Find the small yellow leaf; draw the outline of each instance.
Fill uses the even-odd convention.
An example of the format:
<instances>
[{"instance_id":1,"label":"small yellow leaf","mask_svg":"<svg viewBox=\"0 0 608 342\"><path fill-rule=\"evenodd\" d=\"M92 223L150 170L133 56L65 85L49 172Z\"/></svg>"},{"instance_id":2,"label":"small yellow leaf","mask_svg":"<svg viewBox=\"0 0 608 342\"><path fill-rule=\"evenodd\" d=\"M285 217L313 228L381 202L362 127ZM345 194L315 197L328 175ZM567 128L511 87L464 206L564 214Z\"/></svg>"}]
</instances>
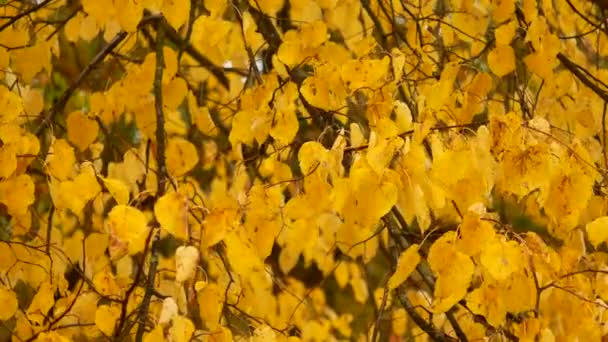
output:
<instances>
[{"instance_id":1,"label":"small yellow leaf","mask_svg":"<svg viewBox=\"0 0 608 342\"><path fill-rule=\"evenodd\" d=\"M502 77L510 73L515 70L515 54L513 48L509 45L497 45L488 55L488 65L491 71L497 76Z\"/></svg>"},{"instance_id":2,"label":"small yellow leaf","mask_svg":"<svg viewBox=\"0 0 608 342\"><path fill-rule=\"evenodd\" d=\"M194 325L191 320L185 317L181 316L175 316L173 319L172 325L169 330L171 341L176 342L188 342L193 334L195 329Z\"/></svg>"},{"instance_id":3,"label":"small yellow leaf","mask_svg":"<svg viewBox=\"0 0 608 342\"><path fill-rule=\"evenodd\" d=\"M388 284L389 289L391 290L396 288L405 281L414 270L420 261L420 256L418 252L419 245L414 244L401 253L397 263L397 267L395 272L390 278Z\"/></svg>"},{"instance_id":4,"label":"small yellow leaf","mask_svg":"<svg viewBox=\"0 0 608 342\"><path fill-rule=\"evenodd\" d=\"M6 178L10 177L17 168L17 162L16 149L15 145L11 144L6 144L0 147L0 178Z\"/></svg>"},{"instance_id":5,"label":"small yellow leaf","mask_svg":"<svg viewBox=\"0 0 608 342\"><path fill-rule=\"evenodd\" d=\"M199 313L203 322L208 329L212 330L218 327L219 321L221 314L223 298L223 294L217 285L213 283L210 283L201 290L197 292L197 299L199 306Z\"/></svg>"},{"instance_id":6,"label":"small yellow leaf","mask_svg":"<svg viewBox=\"0 0 608 342\"><path fill-rule=\"evenodd\" d=\"M102 333L107 336L112 336L115 326L116 321L120 316L120 308L116 306L102 305L97 308L95 315L95 324Z\"/></svg>"},{"instance_id":7,"label":"small yellow leaf","mask_svg":"<svg viewBox=\"0 0 608 342\"><path fill-rule=\"evenodd\" d=\"M162 228L177 238L186 240L188 237L188 213L187 200L179 193L174 192L163 195L154 206L154 212L156 217Z\"/></svg>"},{"instance_id":8,"label":"small yellow leaf","mask_svg":"<svg viewBox=\"0 0 608 342\"><path fill-rule=\"evenodd\" d=\"M107 220L107 224L111 239L111 249L118 244L121 249L126 249L132 255L143 250L145 245L145 241L148 230L147 224L147 220L144 214L136 208L124 205L116 205L110 212Z\"/></svg>"},{"instance_id":9,"label":"small yellow leaf","mask_svg":"<svg viewBox=\"0 0 608 342\"><path fill-rule=\"evenodd\" d=\"M9 319L14 315L18 308L18 301L15 292L10 289L5 288L0 286L0 303L2 303L2 308L0 308L0 321L5 321Z\"/></svg>"},{"instance_id":10,"label":"small yellow leaf","mask_svg":"<svg viewBox=\"0 0 608 342\"><path fill-rule=\"evenodd\" d=\"M27 88L23 93L23 106L26 113L31 116L36 116L40 114L44 107L44 98L41 90L37 89Z\"/></svg>"},{"instance_id":11,"label":"small yellow leaf","mask_svg":"<svg viewBox=\"0 0 608 342\"><path fill-rule=\"evenodd\" d=\"M345 262L340 262L340 263L336 268L334 272L334 276L339 287L343 288L348 284L350 277L349 273L348 266Z\"/></svg>"},{"instance_id":12,"label":"small yellow leaf","mask_svg":"<svg viewBox=\"0 0 608 342\"><path fill-rule=\"evenodd\" d=\"M6 205L9 215L21 216L26 214L30 205L34 203L35 187L30 175L23 174L18 176L10 178L6 180L0 181L0 203Z\"/></svg>"},{"instance_id":13,"label":"small yellow leaf","mask_svg":"<svg viewBox=\"0 0 608 342\"><path fill-rule=\"evenodd\" d=\"M127 186L119 179L107 178L101 178L105 186L116 201L120 205L124 205L128 204L129 200L129 190Z\"/></svg>"},{"instance_id":14,"label":"small yellow leaf","mask_svg":"<svg viewBox=\"0 0 608 342\"><path fill-rule=\"evenodd\" d=\"M151 332L144 334L143 341L144 342L161 342L165 341L162 325L157 325Z\"/></svg>"},{"instance_id":15,"label":"small yellow leaf","mask_svg":"<svg viewBox=\"0 0 608 342\"><path fill-rule=\"evenodd\" d=\"M46 163L49 175L61 180L65 180L72 174L74 162L76 161L73 149L65 139L56 139L53 143L49 152Z\"/></svg>"},{"instance_id":16,"label":"small yellow leaf","mask_svg":"<svg viewBox=\"0 0 608 342\"><path fill-rule=\"evenodd\" d=\"M517 242L513 241L502 241L497 238L495 238L493 242L486 244L482 250L480 258L481 263L496 280L504 280L514 272L520 269L524 266L524 257L521 248Z\"/></svg>"},{"instance_id":17,"label":"small yellow leaf","mask_svg":"<svg viewBox=\"0 0 608 342\"><path fill-rule=\"evenodd\" d=\"M177 137L169 139L166 151L166 157L167 169L170 175L177 177L185 174L191 170L199 161L197 150L193 144L182 138Z\"/></svg>"},{"instance_id":18,"label":"small yellow leaf","mask_svg":"<svg viewBox=\"0 0 608 342\"><path fill-rule=\"evenodd\" d=\"M199 107L193 94L190 91L187 96L189 110L191 115L193 124L205 135L210 136L214 136L218 134L217 129L210 114L208 107Z\"/></svg>"},{"instance_id":19,"label":"small yellow leaf","mask_svg":"<svg viewBox=\"0 0 608 342\"><path fill-rule=\"evenodd\" d=\"M54 331L49 331L51 332L41 332L38 336L35 341L38 342L70 342L71 340L61 335Z\"/></svg>"},{"instance_id":20,"label":"small yellow leaf","mask_svg":"<svg viewBox=\"0 0 608 342\"><path fill-rule=\"evenodd\" d=\"M68 115L66 120L68 135L68 140L73 144L81 151L86 150L88 146L94 142L98 135L99 127L96 121L90 118L80 111L74 111Z\"/></svg>"},{"instance_id":21,"label":"small yellow leaf","mask_svg":"<svg viewBox=\"0 0 608 342\"><path fill-rule=\"evenodd\" d=\"M27 316L29 320L38 324L42 325L49 311L53 306L55 302L54 297L54 289L51 283L47 281L41 284L39 288L27 310Z\"/></svg>"},{"instance_id":22,"label":"small yellow leaf","mask_svg":"<svg viewBox=\"0 0 608 342\"><path fill-rule=\"evenodd\" d=\"M589 241L593 244L593 246L597 248L601 243L608 241L608 216L605 216L598 218L591 222L586 225L586 230Z\"/></svg>"}]
</instances>

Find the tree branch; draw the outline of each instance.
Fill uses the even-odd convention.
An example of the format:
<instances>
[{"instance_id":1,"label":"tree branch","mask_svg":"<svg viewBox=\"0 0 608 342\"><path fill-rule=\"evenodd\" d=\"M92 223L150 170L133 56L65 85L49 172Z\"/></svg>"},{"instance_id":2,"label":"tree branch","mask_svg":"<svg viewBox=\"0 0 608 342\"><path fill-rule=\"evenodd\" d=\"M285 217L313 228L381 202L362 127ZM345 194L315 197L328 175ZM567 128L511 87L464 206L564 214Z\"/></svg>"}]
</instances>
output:
<instances>
[{"instance_id":1,"label":"tree branch","mask_svg":"<svg viewBox=\"0 0 608 342\"><path fill-rule=\"evenodd\" d=\"M164 62L163 47L165 28L161 23L158 27L156 41L156 65L153 89L155 101L156 121L156 137L157 179L157 192L156 197L159 198L164 194L166 179L165 140L165 132L162 99L162 81ZM145 291L138 317L139 323L135 338L136 342L142 342L145 330L147 317L152 296L155 293L154 282L159 260L158 251L158 245L160 238L159 232L155 231L151 249L150 263Z\"/></svg>"},{"instance_id":2,"label":"tree branch","mask_svg":"<svg viewBox=\"0 0 608 342\"><path fill-rule=\"evenodd\" d=\"M582 67L572 61L566 56L561 52L557 54L557 57L565 68L570 71L573 75L600 97L604 102L608 102L608 93L602 89L590 79L580 70Z\"/></svg>"},{"instance_id":3,"label":"tree branch","mask_svg":"<svg viewBox=\"0 0 608 342\"><path fill-rule=\"evenodd\" d=\"M101 50L81 72L73 83L65 90L61 96L48 111L47 114L35 131L35 135L39 136L50 122L52 121L57 113L63 111L64 108L72 94L77 90L85 79L91 72L96 67L100 64L109 53L117 47L119 43L123 41L127 36L127 32L121 31Z\"/></svg>"},{"instance_id":4,"label":"tree branch","mask_svg":"<svg viewBox=\"0 0 608 342\"><path fill-rule=\"evenodd\" d=\"M13 17L5 23L0 26L0 32L1 32L5 29L13 24L20 19L44 7L53 1L54 0L46 0L42 2L22 12L21 12Z\"/></svg>"}]
</instances>

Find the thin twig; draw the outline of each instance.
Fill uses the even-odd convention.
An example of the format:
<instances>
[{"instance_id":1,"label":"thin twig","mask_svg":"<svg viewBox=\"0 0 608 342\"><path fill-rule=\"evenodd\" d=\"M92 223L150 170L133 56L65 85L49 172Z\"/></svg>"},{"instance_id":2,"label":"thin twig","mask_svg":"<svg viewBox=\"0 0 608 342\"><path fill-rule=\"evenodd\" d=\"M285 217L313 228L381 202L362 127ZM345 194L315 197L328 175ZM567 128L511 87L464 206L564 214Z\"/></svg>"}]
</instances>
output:
<instances>
[{"instance_id":1,"label":"thin twig","mask_svg":"<svg viewBox=\"0 0 608 342\"><path fill-rule=\"evenodd\" d=\"M54 0L46 0L34 6L29 9L22 12L21 12L13 17L8 21L0 26L0 32L1 32L5 29L13 24L20 19L46 6Z\"/></svg>"},{"instance_id":2,"label":"thin twig","mask_svg":"<svg viewBox=\"0 0 608 342\"><path fill-rule=\"evenodd\" d=\"M108 54L117 47L119 43L123 41L127 36L127 32L121 31L101 50L81 72L73 83L65 90L61 96L48 111L45 117L35 131L35 135L38 136L42 133L44 129L54 118L57 113L62 111L73 93L77 90L85 79L97 65L101 63Z\"/></svg>"}]
</instances>

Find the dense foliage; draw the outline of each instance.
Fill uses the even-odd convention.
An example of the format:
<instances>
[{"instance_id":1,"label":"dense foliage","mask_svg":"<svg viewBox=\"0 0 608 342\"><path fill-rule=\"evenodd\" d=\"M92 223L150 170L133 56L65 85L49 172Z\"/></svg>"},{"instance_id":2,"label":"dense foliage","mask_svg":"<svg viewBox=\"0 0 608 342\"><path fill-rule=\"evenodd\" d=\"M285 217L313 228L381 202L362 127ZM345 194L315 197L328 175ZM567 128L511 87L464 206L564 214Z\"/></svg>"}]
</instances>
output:
<instances>
[{"instance_id":1,"label":"dense foliage","mask_svg":"<svg viewBox=\"0 0 608 342\"><path fill-rule=\"evenodd\" d=\"M608 94L608 2L599 0L0 0L0 340L27 341L232 341L364 341L449 340L600 341L608 336L608 149L606 141Z\"/></svg>"}]
</instances>

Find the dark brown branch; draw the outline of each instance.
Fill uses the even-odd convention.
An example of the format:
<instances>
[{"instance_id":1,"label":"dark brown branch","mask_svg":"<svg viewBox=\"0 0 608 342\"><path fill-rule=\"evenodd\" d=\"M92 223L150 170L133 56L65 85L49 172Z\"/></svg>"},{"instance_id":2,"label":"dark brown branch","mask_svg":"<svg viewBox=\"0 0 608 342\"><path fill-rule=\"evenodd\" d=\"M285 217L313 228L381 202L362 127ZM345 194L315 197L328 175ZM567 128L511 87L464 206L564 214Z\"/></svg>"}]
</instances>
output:
<instances>
[{"instance_id":1,"label":"dark brown branch","mask_svg":"<svg viewBox=\"0 0 608 342\"><path fill-rule=\"evenodd\" d=\"M399 300L401 304L415 324L421 329L434 341L447 341L448 339L443 332L436 328L432 323L426 320L417 312L415 308L412 304L407 297L406 293L407 289L405 285L401 285L396 292Z\"/></svg>"},{"instance_id":2,"label":"dark brown branch","mask_svg":"<svg viewBox=\"0 0 608 342\"><path fill-rule=\"evenodd\" d=\"M157 175L157 190L156 197L159 198L164 194L167 178L165 152L165 125L162 100L162 82L164 62L163 48L165 28L162 22L158 27L156 41L156 65L153 89L155 102L156 122L156 150L157 166L158 170ZM139 323L135 338L136 342L142 342L145 330L147 317L152 296L155 292L154 283L157 268L159 260L158 251L158 245L160 238L159 230L155 230L151 249L150 264L147 278L147 282L144 295L138 316Z\"/></svg>"},{"instance_id":3,"label":"dark brown branch","mask_svg":"<svg viewBox=\"0 0 608 342\"><path fill-rule=\"evenodd\" d=\"M608 102L608 93L602 89L585 75L580 69L581 67L566 56L560 52L557 55L557 57L565 68L569 70L572 74L601 98L604 102Z\"/></svg>"},{"instance_id":4,"label":"dark brown branch","mask_svg":"<svg viewBox=\"0 0 608 342\"><path fill-rule=\"evenodd\" d=\"M21 12L13 17L5 23L0 26L0 32L1 32L5 29L13 24L20 19L31 14L32 13L46 6L54 0L46 0L42 2L22 12Z\"/></svg>"}]
</instances>

